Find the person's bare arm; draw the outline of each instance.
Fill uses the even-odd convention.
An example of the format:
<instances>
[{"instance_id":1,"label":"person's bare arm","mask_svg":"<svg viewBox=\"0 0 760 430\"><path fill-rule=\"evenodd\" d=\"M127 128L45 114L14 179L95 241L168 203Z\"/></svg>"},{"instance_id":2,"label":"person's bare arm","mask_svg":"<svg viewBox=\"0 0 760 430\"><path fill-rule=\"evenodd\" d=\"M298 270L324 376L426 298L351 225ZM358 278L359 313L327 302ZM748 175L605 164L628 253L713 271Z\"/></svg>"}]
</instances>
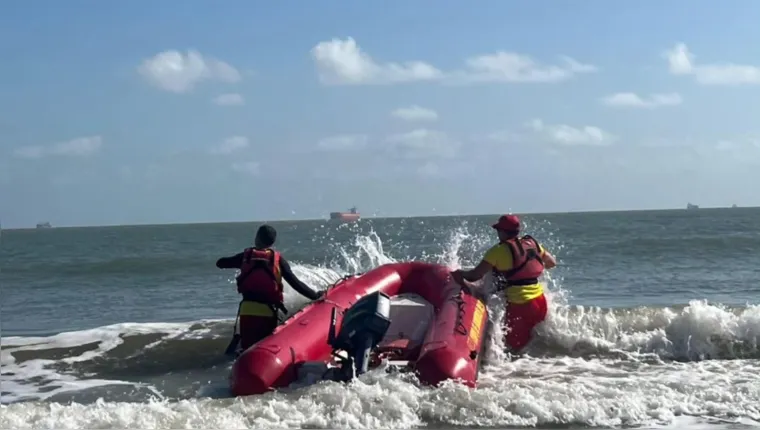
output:
<instances>
[{"instance_id":1,"label":"person's bare arm","mask_svg":"<svg viewBox=\"0 0 760 430\"><path fill-rule=\"evenodd\" d=\"M542 249L543 251L541 254L541 258L543 262L545 269L551 269L557 266L556 260L554 256L548 251L546 249Z\"/></svg>"},{"instance_id":2,"label":"person's bare arm","mask_svg":"<svg viewBox=\"0 0 760 430\"><path fill-rule=\"evenodd\" d=\"M493 267L491 264L484 260L482 260L477 266L472 269L466 271L462 271L462 276L466 281L473 282L477 281L483 278Z\"/></svg>"},{"instance_id":3,"label":"person's bare arm","mask_svg":"<svg viewBox=\"0 0 760 430\"><path fill-rule=\"evenodd\" d=\"M472 287L468 282L474 282L483 278L493 266L483 259L475 268L468 270L463 270L459 269L451 272L452 277L456 283L468 289Z\"/></svg>"}]
</instances>

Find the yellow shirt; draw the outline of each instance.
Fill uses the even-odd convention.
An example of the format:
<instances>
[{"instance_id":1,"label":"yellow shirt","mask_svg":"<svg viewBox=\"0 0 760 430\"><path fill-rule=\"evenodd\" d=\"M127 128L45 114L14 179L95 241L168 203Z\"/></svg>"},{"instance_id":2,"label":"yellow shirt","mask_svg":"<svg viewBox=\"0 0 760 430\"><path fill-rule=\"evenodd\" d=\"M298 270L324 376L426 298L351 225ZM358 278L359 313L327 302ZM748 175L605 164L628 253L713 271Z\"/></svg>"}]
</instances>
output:
<instances>
[{"instance_id":1,"label":"yellow shirt","mask_svg":"<svg viewBox=\"0 0 760 430\"><path fill-rule=\"evenodd\" d=\"M493 266L496 271L506 271L513 268L513 261L511 253L509 249L506 245L500 243L493 246L485 253L483 260ZM505 289L507 301L511 303L520 304L527 302L540 296L543 294L543 286L539 283L523 286L511 286ZM539 251L542 258L545 253L545 249L539 243Z\"/></svg>"}]
</instances>

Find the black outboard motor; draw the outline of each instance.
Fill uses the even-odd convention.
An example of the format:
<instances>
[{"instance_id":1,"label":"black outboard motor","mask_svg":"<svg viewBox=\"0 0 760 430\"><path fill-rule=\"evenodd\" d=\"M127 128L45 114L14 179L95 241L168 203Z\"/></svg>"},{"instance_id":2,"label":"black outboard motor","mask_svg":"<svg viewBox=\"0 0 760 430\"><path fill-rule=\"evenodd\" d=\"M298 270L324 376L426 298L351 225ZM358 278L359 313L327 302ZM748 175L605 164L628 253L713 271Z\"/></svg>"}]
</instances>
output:
<instances>
[{"instance_id":1,"label":"black outboard motor","mask_svg":"<svg viewBox=\"0 0 760 430\"><path fill-rule=\"evenodd\" d=\"M372 349L382 340L390 326L390 297L381 292L376 292L362 298L345 312L340 332L336 336L335 332L337 309L333 307L331 323L328 335L328 343L333 349L334 355L337 350L345 350L348 354L348 358L340 357L340 370L339 375L334 375L331 379L338 379L346 382L354 377L354 369L356 377L368 371L369 357Z\"/></svg>"}]
</instances>

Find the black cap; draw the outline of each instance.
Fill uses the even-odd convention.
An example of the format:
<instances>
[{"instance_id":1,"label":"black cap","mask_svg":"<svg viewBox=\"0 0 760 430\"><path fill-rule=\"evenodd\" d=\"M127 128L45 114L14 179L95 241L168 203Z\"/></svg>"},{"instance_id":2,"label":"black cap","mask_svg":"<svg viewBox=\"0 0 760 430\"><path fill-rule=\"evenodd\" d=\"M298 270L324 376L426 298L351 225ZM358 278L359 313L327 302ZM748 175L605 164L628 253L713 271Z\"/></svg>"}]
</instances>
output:
<instances>
[{"instance_id":1,"label":"black cap","mask_svg":"<svg viewBox=\"0 0 760 430\"><path fill-rule=\"evenodd\" d=\"M277 234L276 230L271 225L264 225L260 226L257 232L255 240L257 246L267 248L265 247L270 247L275 243Z\"/></svg>"}]
</instances>

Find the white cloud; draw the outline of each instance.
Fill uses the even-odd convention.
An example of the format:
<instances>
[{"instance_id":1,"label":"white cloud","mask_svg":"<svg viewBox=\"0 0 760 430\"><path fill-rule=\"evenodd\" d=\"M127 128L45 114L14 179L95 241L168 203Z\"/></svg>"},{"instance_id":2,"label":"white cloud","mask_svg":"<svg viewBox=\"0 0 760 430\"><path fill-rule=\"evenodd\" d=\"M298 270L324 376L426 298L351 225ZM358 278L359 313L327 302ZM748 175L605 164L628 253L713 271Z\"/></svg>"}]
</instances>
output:
<instances>
[{"instance_id":1,"label":"white cloud","mask_svg":"<svg viewBox=\"0 0 760 430\"><path fill-rule=\"evenodd\" d=\"M415 105L413 105L408 107L396 109L390 113L394 117L408 121L435 121L438 119L438 115L436 111Z\"/></svg>"},{"instance_id":2,"label":"white cloud","mask_svg":"<svg viewBox=\"0 0 760 430\"><path fill-rule=\"evenodd\" d=\"M458 141L450 137L445 133L440 131L424 129L417 129L410 132L392 135L386 139L392 146L404 156L410 158L430 158L434 157L447 158L451 158L455 156L460 145Z\"/></svg>"},{"instance_id":3,"label":"white cloud","mask_svg":"<svg viewBox=\"0 0 760 430\"><path fill-rule=\"evenodd\" d=\"M442 72L429 64L418 61L412 61L401 64L392 62L381 64L376 62L357 45L352 37L345 40L336 39L321 42L312 48L311 53L313 58L316 63L322 82L328 84L387 84L436 79L442 76Z\"/></svg>"},{"instance_id":4,"label":"white cloud","mask_svg":"<svg viewBox=\"0 0 760 430\"><path fill-rule=\"evenodd\" d=\"M684 43L677 43L674 47L664 53L664 56L668 62L670 73L676 75L692 75L698 83L709 85L727 85L760 84L760 66L744 65L729 63L697 64L695 61L695 57Z\"/></svg>"},{"instance_id":5,"label":"white cloud","mask_svg":"<svg viewBox=\"0 0 760 430\"><path fill-rule=\"evenodd\" d=\"M463 71L452 72L452 78L463 83L474 82L528 83L555 83L567 80L577 74L586 73L593 73L598 70L595 66L581 63L567 56L560 56L561 65L543 65L538 63L530 57L517 53L501 51L493 54L472 57L466 60L467 69Z\"/></svg>"},{"instance_id":6,"label":"white cloud","mask_svg":"<svg viewBox=\"0 0 760 430\"><path fill-rule=\"evenodd\" d=\"M241 136L233 136L227 138L223 141L218 143L211 148L210 152L214 154L230 154L241 149L245 148L249 146L249 141L247 137Z\"/></svg>"},{"instance_id":7,"label":"white cloud","mask_svg":"<svg viewBox=\"0 0 760 430\"><path fill-rule=\"evenodd\" d=\"M79 137L68 141L60 142L48 145L35 145L22 147L15 150L15 156L22 158L40 158L48 156L59 156L82 157L91 155L97 152L102 146L102 136Z\"/></svg>"},{"instance_id":8,"label":"white cloud","mask_svg":"<svg viewBox=\"0 0 760 430\"><path fill-rule=\"evenodd\" d=\"M325 151L343 151L347 150L360 149L365 147L368 141L368 136L361 134L356 134L354 135L338 135L320 139L317 145L318 148Z\"/></svg>"},{"instance_id":9,"label":"white cloud","mask_svg":"<svg viewBox=\"0 0 760 430\"><path fill-rule=\"evenodd\" d=\"M152 84L166 91L181 93L190 91L200 82L204 80L214 80L231 83L240 81L241 76L237 69L227 63L217 59L202 56L198 51L190 50L185 54L176 50L168 50L159 53L152 57L144 60L138 68L138 73Z\"/></svg>"},{"instance_id":10,"label":"white cloud","mask_svg":"<svg viewBox=\"0 0 760 430\"><path fill-rule=\"evenodd\" d=\"M252 161L247 162L238 162L232 164L232 169L237 172L254 176L260 175L260 163Z\"/></svg>"},{"instance_id":11,"label":"white cloud","mask_svg":"<svg viewBox=\"0 0 760 430\"><path fill-rule=\"evenodd\" d=\"M445 72L428 63L420 61L394 62L381 63L376 61L359 47L353 38L349 37L345 40L335 39L318 43L311 51L321 80L324 84L345 85L395 84L419 81L438 81L452 83L504 82L518 83L559 82L581 73L591 73L598 70L595 66L581 63L567 56L560 57L561 65L542 65L526 55L501 51L493 54L476 56L466 60L464 69Z\"/></svg>"},{"instance_id":12,"label":"white cloud","mask_svg":"<svg viewBox=\"0 0 760 430\"><path fill-rule=\"evenodd\" d=\"M213 99L213 103L220 106L236 106L243 105L245 102L243 96L239 94L233 93L227 94L221 94Z\"/></svg>"},{"instance_id":13,"label":"white cloud","mask_svg":"<svg viewBox=\"0 0 760 430\"><path fill-rule=\"evenodd\" d=\"M677 93L661 93L651 94L647 97L643 98L636 93L628 92L620 92L602 98L601 102L606 105L612 107L654 108L659 107L680 105L683 101L681 96Z\"/></svg>"},{"instance_id":14,"label":"white cloud","mask_svg":"<svg viewBox=\"0 0 760 430\"><path fill-rule=\"evenodd\" d=\"M608 145L614 142L617 138L613 135L595 126L583 126L578 128L563 124L552 125L544 124L542 120L538 119L534 119L527 124L528 128L554 143L571 146L579 145L602 146Z\"/></svg>"},{"instance_id":15,"label":"white cloud","mask_svg":"<svg viewBox=\"0 0 760 430\"><path fill-rule=\"evenodd\" d=\"M664 57L668 60L670 73L677 75L689 74L693 72L693 66L692 64L694 57L688 50L687 46L683 43L677 43L673 48L665 52Z\"/></svg>"},{"instance_id":16,"label":"white cloud","mask_svg":"<svg viewBox=\"0 0 760 430\"><path fill-rule=\"evenodd\" d=\"M719 140L714 146L716 150L725 152L729 151L734 152L741 157L752 158L756 160L760 160L760 138L753 136L743 136L732 139Z\"/></svg>"}]
</instances>

